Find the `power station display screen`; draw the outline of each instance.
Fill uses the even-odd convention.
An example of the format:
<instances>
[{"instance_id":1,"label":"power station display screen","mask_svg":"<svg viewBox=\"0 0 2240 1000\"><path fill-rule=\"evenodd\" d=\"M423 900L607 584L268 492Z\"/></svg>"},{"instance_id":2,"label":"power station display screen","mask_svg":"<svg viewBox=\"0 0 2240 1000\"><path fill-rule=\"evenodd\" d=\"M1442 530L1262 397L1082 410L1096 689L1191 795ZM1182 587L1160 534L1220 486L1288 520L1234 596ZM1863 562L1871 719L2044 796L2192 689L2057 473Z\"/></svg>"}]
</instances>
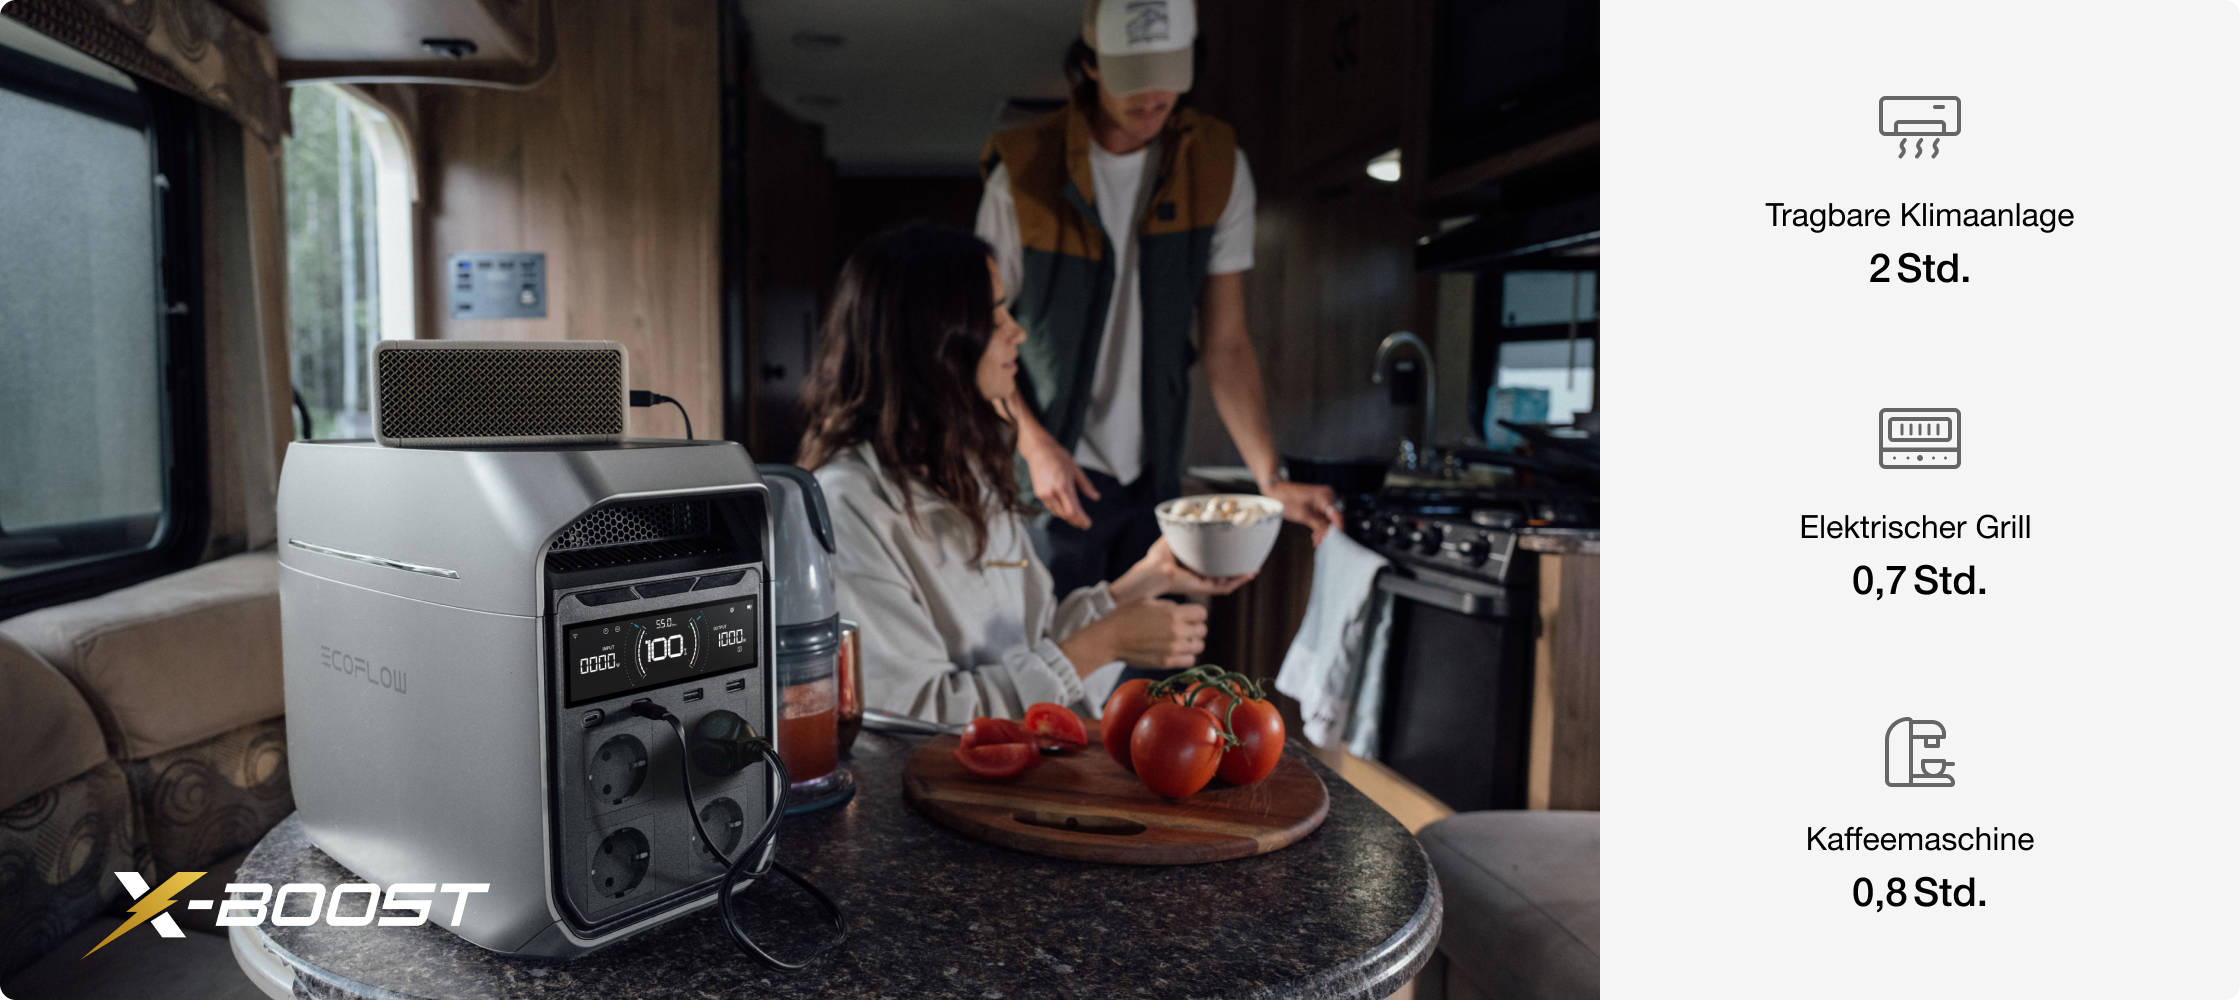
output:
<instances>
[{"instance_id":1,"label":"power station display screen","mask_svg":"<svg viewBox=\"0 0 2240 1000\"><path fill-rule=\"evenodd\" d=\"M567 702L570 707L628 692L659 687L751 666L756 662L756 597L750 596L637 616L571 625L565 631L565 665L567 673Z\"/></svg>"}]
</instances>

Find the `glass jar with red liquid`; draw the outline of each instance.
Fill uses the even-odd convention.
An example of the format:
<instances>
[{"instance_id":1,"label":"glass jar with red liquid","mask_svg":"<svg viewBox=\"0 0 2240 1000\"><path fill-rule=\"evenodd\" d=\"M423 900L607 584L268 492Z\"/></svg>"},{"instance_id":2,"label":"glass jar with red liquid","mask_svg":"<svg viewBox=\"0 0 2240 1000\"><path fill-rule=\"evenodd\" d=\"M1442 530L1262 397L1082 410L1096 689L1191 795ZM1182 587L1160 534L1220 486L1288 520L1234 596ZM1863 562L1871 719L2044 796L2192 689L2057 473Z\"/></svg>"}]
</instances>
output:
<instances>
[{"instance_id":1,"label":"glass jar with red liquid","mask_svg":"<svg viewBox=\"0 0 2240 1000\"><path fill-rule=\"evenodd\" d=\"M804 812L839 804L854 794L852 774L839 760L839 660L841 651L839 621L836 617L824 621L778 629L776 668L781 700L776 745L792 780L786 813Z\"/></svg>"}]
</instances>

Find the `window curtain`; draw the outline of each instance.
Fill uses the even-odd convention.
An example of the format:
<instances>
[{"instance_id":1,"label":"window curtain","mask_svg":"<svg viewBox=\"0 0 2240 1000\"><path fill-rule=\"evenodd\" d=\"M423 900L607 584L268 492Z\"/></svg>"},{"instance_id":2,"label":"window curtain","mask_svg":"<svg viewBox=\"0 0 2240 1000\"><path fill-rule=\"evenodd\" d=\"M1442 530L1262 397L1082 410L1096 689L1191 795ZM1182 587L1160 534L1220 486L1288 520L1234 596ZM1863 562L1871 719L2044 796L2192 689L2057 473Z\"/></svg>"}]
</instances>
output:
<instances>
[{"instance_id":1,"label":"window curtain","mask_svg":"<svg viewBox=\"0 0 2240 1000\"><path fill-rule=\"evenodd\" d=\"M210 0L14 0L5 4L4 14L123 70L161 83L224 111L265 144L276 149L286 130L286 105L272 41Z\"/></svg>"}]
</instances>

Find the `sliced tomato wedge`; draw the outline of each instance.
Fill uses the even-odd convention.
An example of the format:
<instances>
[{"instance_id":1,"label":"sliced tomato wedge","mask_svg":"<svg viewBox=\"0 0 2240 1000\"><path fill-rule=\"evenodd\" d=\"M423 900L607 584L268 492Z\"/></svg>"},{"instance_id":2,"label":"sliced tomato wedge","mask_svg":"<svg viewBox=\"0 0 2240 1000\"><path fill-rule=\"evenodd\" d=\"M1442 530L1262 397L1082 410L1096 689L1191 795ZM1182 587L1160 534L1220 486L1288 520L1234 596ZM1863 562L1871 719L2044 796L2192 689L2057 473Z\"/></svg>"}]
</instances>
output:
<instances>
[{"instance_id":1,"label":"sliced tomato wedge","mask_svg":"<svg viewBox=\"0 0 2240 1000\"><path fill-rule=\"evenodd\" d=\"M1024 726L1039 749L1077 751L1085 749L1087 742L1085 725L1075 713L1061 705L1045 702L1031 705L1025 714Z\"/></svg>"},{"instance_id":2,"label":"sliced tomato wedge","mask_svg":"<svg viewBox=\"0 0 2240 1000\"><path fill-rule=\"evenodd\" d=\"M1013 778L1040 763L1040 753L1032 745L1021 743L978 745L970 748L960 746L951 753L959 765L980 778Z\"/></svg>"},{"instance_id":3,"label":"sliced tomato wedge","mask_svg":"<svg viewBox=\"0 0 2240 1000\"><path fill-rule=\"evenodd\" d=\"M1033 744L1034 740L1020 723L1009 719L983 717L973 719L967 726L960 738L960 748L967 749L983 746L1009 744Z\"/></svg>"}]
</instances>

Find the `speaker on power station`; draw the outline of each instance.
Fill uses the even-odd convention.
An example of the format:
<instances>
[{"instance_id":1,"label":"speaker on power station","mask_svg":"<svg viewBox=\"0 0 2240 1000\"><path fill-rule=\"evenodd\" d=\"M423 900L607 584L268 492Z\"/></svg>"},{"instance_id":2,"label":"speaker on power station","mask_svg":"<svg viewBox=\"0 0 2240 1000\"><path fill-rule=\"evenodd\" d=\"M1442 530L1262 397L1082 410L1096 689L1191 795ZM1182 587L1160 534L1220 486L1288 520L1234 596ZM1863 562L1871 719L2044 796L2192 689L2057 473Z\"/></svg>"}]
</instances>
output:
<instances>
[{"instance_id":1,"label":"speaker on power station","mask_svg":"<svg viewBox=\"0 0 2240 1000\"><path fill-rule=\"evenodd\" d=\"M373 420L378 443L393 447L428 447L616 443L623 439L628 401L627 356L620 343L608 341L399 341L379 341L373 351Z\"/></svg>"}]
</instances>

